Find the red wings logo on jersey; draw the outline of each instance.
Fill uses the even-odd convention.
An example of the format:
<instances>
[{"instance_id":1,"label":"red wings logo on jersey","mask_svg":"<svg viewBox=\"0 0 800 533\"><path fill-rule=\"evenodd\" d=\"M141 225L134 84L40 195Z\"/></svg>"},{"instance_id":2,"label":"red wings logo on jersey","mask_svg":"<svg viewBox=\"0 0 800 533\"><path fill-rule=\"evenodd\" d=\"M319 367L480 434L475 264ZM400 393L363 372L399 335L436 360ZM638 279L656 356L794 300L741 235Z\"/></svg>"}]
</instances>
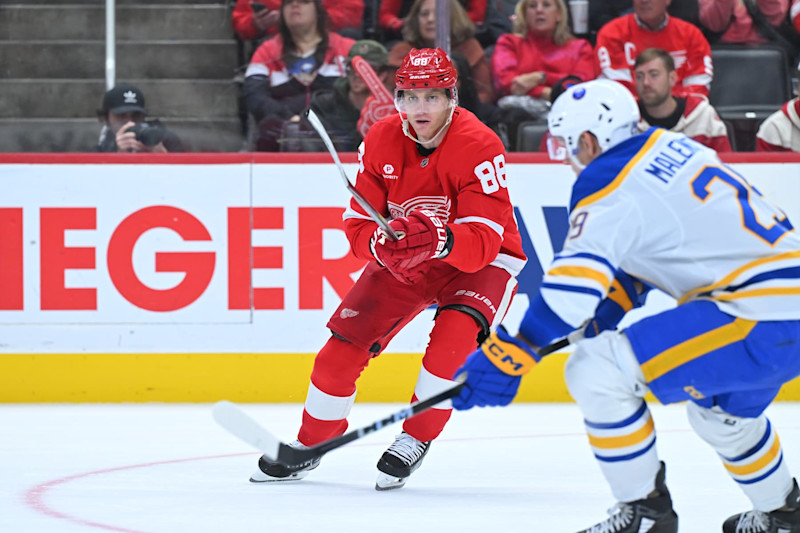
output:
<instances>
[{"instance_id":1,"label":"red wings logo on jersey","mask_svg":"<svg viewBox=\"0 0 800 533\"><path fill-rule=\"evenodd\" d=\"M450 222L451 200L446 196L418 196L409 199L400 204L389 201L387 205L392 218L398 218L406 216L413 211L422 209L431 211L441 220L446 223Z\"/></svg>"},{"instance_id":2,"label":"red wings logo on jersey","mask_svg":"<svg viewBox=\"0 0 800 533\"><path fill-rule=\"evenodd\" d=\"M355 56L352 61L352 66L357 73L363 80L367 86L372 96L368 98L359 118L358 125L358 130L362 137L366 136L369 129L373 124L395 112L394 101L393 96L383 83L377 74L368 62L359 56Z\"/></svg>"}]
</instances>

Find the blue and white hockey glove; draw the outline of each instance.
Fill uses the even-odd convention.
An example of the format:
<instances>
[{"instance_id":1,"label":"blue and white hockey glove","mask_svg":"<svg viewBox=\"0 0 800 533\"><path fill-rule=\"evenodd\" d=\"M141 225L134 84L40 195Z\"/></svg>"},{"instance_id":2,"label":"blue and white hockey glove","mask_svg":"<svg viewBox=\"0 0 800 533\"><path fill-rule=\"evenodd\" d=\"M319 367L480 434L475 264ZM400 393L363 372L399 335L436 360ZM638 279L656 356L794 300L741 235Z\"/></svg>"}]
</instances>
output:
<instances>
[{"instance_id":1,"label":"blue and white hockey glove","mask_svg":"<svg viewBox=\"0 0 800 533\"><path fill-rule=\"evenodd\" d=\"M626 313L632 309L640 307L644 303L646 294L650 289L641 282L621 270L617 270L616 275L607 296L598 306L593 317L584 329L584 338L590 338L596 336L603 331L616 329L618 324L624 317Z\"/></svg>"},{"instance_id":2,"label":"blue and white hockey glove","mask_svg":"<svg viewBox=\"0 0 800 533\"><path fill-rule=\"evenodd\" d=\"M510 335L501 325L496 331L491 333L479 348L469 356L463 366L456 373L456 377L466 370L467 376L465 385L458 397L452 399L452 405L457 410L466 410L476 406L504 406L509 404L517 394L522 375L527 373L541 359L525 342Z\"/></svg>"}]
</instances>

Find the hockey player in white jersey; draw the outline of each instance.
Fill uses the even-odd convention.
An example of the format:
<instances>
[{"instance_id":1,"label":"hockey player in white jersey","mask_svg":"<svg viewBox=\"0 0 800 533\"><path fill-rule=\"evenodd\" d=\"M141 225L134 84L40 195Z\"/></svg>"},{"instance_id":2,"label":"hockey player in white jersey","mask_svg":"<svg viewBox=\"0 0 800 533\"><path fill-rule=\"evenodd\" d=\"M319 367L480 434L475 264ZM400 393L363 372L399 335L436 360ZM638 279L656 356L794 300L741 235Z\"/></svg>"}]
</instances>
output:
<instances>
[{"instance_id":1,"label":"hockey player in white jersey","mask_svg":"<svg viewBox=\"0 0 800 533\"><path fill-rule=\"evenodd\" d=\"M726 470L752 503L754 509L727 518L721 529L726 533L800 533L800 491L784 459L777 431L763 413L783 384L800 375L800 239L785 215L736 172L721 162L715 152L680 134L654 128L640 134L636 130L640 112L626 88L606 79L572 86L555 101L548 118L550 135L560 143L578 177L573 188L570 209L571 228L562 251L552 261L515 337L500 328L466 361L467 386L452 405L457 409L508 404L516 393L522 375L540 359L535 350L580 328L605 298L616 275L628 273L637 287L660 289L678 300L678 306L638 321L621 332L610 329L579 342L564 369L567 385L583 414L590 446L618 504L607 519L584 532L675 533L679 524L665 480L665 467L657 455L655 427L643 395L649 390L663 403L686 401L692 429L717 452Z\"/></svg>"}]
</instances>

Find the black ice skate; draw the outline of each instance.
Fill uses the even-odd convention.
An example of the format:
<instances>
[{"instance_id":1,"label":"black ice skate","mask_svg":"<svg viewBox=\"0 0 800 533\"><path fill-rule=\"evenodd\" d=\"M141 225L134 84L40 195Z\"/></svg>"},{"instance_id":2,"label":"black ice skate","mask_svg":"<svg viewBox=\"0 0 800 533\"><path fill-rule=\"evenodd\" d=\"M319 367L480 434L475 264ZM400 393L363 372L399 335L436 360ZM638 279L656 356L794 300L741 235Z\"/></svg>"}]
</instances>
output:
<instances>
[{"instance_id":1,"label":"black ice skate","mask_svg":"<svg viewBox=\"0 0 800 533\"><path fill-rule=\"evenodd\" d=\"M382 491L400 488L404 485L407 479L420 465L430 446L430 441L424 442L418 440L403 431L402 433L396 436L395 440L379 460L377 467L380 472L375 486L376 490Z\"/></svg>"},{"instance_id":2,"label":"black ice skate","mask_svg":"<svg viewBox=\"0 0 800 533\"><path fill-rule=\"evenodd\" d=\"M678 517L673 509L670 494L665 483L665 466L663 462L656 478L655 491L658 495L631 502L620 502L609 511L610 517L588 529L584 530L578 533L678 533Z\"/></svg>"},{"instance_id":3,"label":"black ice skate","mask_svg":"<svg viewBox=\"0 0 800 533\"><path fill-rule=\"evenodd\" d=\"M769 513L755 510L731 516L723 523L723 533L800 533L800 490L795 479L793 489L787 497L784 507Z\"/></svg>"},{"instance_id":4,"label":"black ice skate","mask_svg":"<svg viewBox=\"0 0 800 533\"><path fill-rule=\"evenodd\" d=\"M320 462L320 458L316 458L297 465L292 465L288 466L270 460L263 455L259 460L258 465L259 470L251 476L250 481L257 483L263 482L290 481L302 479L312 470L318 466ZM296 439L288 445L295 448L304 448L304 446Z\"/></svg>"}]
</instances>

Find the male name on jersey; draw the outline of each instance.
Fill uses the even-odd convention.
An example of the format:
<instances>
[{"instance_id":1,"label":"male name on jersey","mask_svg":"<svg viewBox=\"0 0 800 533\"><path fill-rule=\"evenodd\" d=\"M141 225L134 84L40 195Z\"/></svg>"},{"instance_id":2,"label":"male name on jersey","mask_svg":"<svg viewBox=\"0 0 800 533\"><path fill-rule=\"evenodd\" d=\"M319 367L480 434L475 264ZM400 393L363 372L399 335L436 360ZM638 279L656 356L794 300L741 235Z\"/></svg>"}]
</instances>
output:
<instances>
[{"instance_id":1,"label":"male name on jersey","mask_svg":"<svg viewBox=\"0 0 800 533\"><path fill-rule=\"evenodd\" d=\"M679 170L700 150L700 146L690 139L686 138L680 138L669 141L663 149L654 153L645 164L644 172L652 176L666 184L670 184L670 178L674 177Z\"/></svg>"}]
</instances>

